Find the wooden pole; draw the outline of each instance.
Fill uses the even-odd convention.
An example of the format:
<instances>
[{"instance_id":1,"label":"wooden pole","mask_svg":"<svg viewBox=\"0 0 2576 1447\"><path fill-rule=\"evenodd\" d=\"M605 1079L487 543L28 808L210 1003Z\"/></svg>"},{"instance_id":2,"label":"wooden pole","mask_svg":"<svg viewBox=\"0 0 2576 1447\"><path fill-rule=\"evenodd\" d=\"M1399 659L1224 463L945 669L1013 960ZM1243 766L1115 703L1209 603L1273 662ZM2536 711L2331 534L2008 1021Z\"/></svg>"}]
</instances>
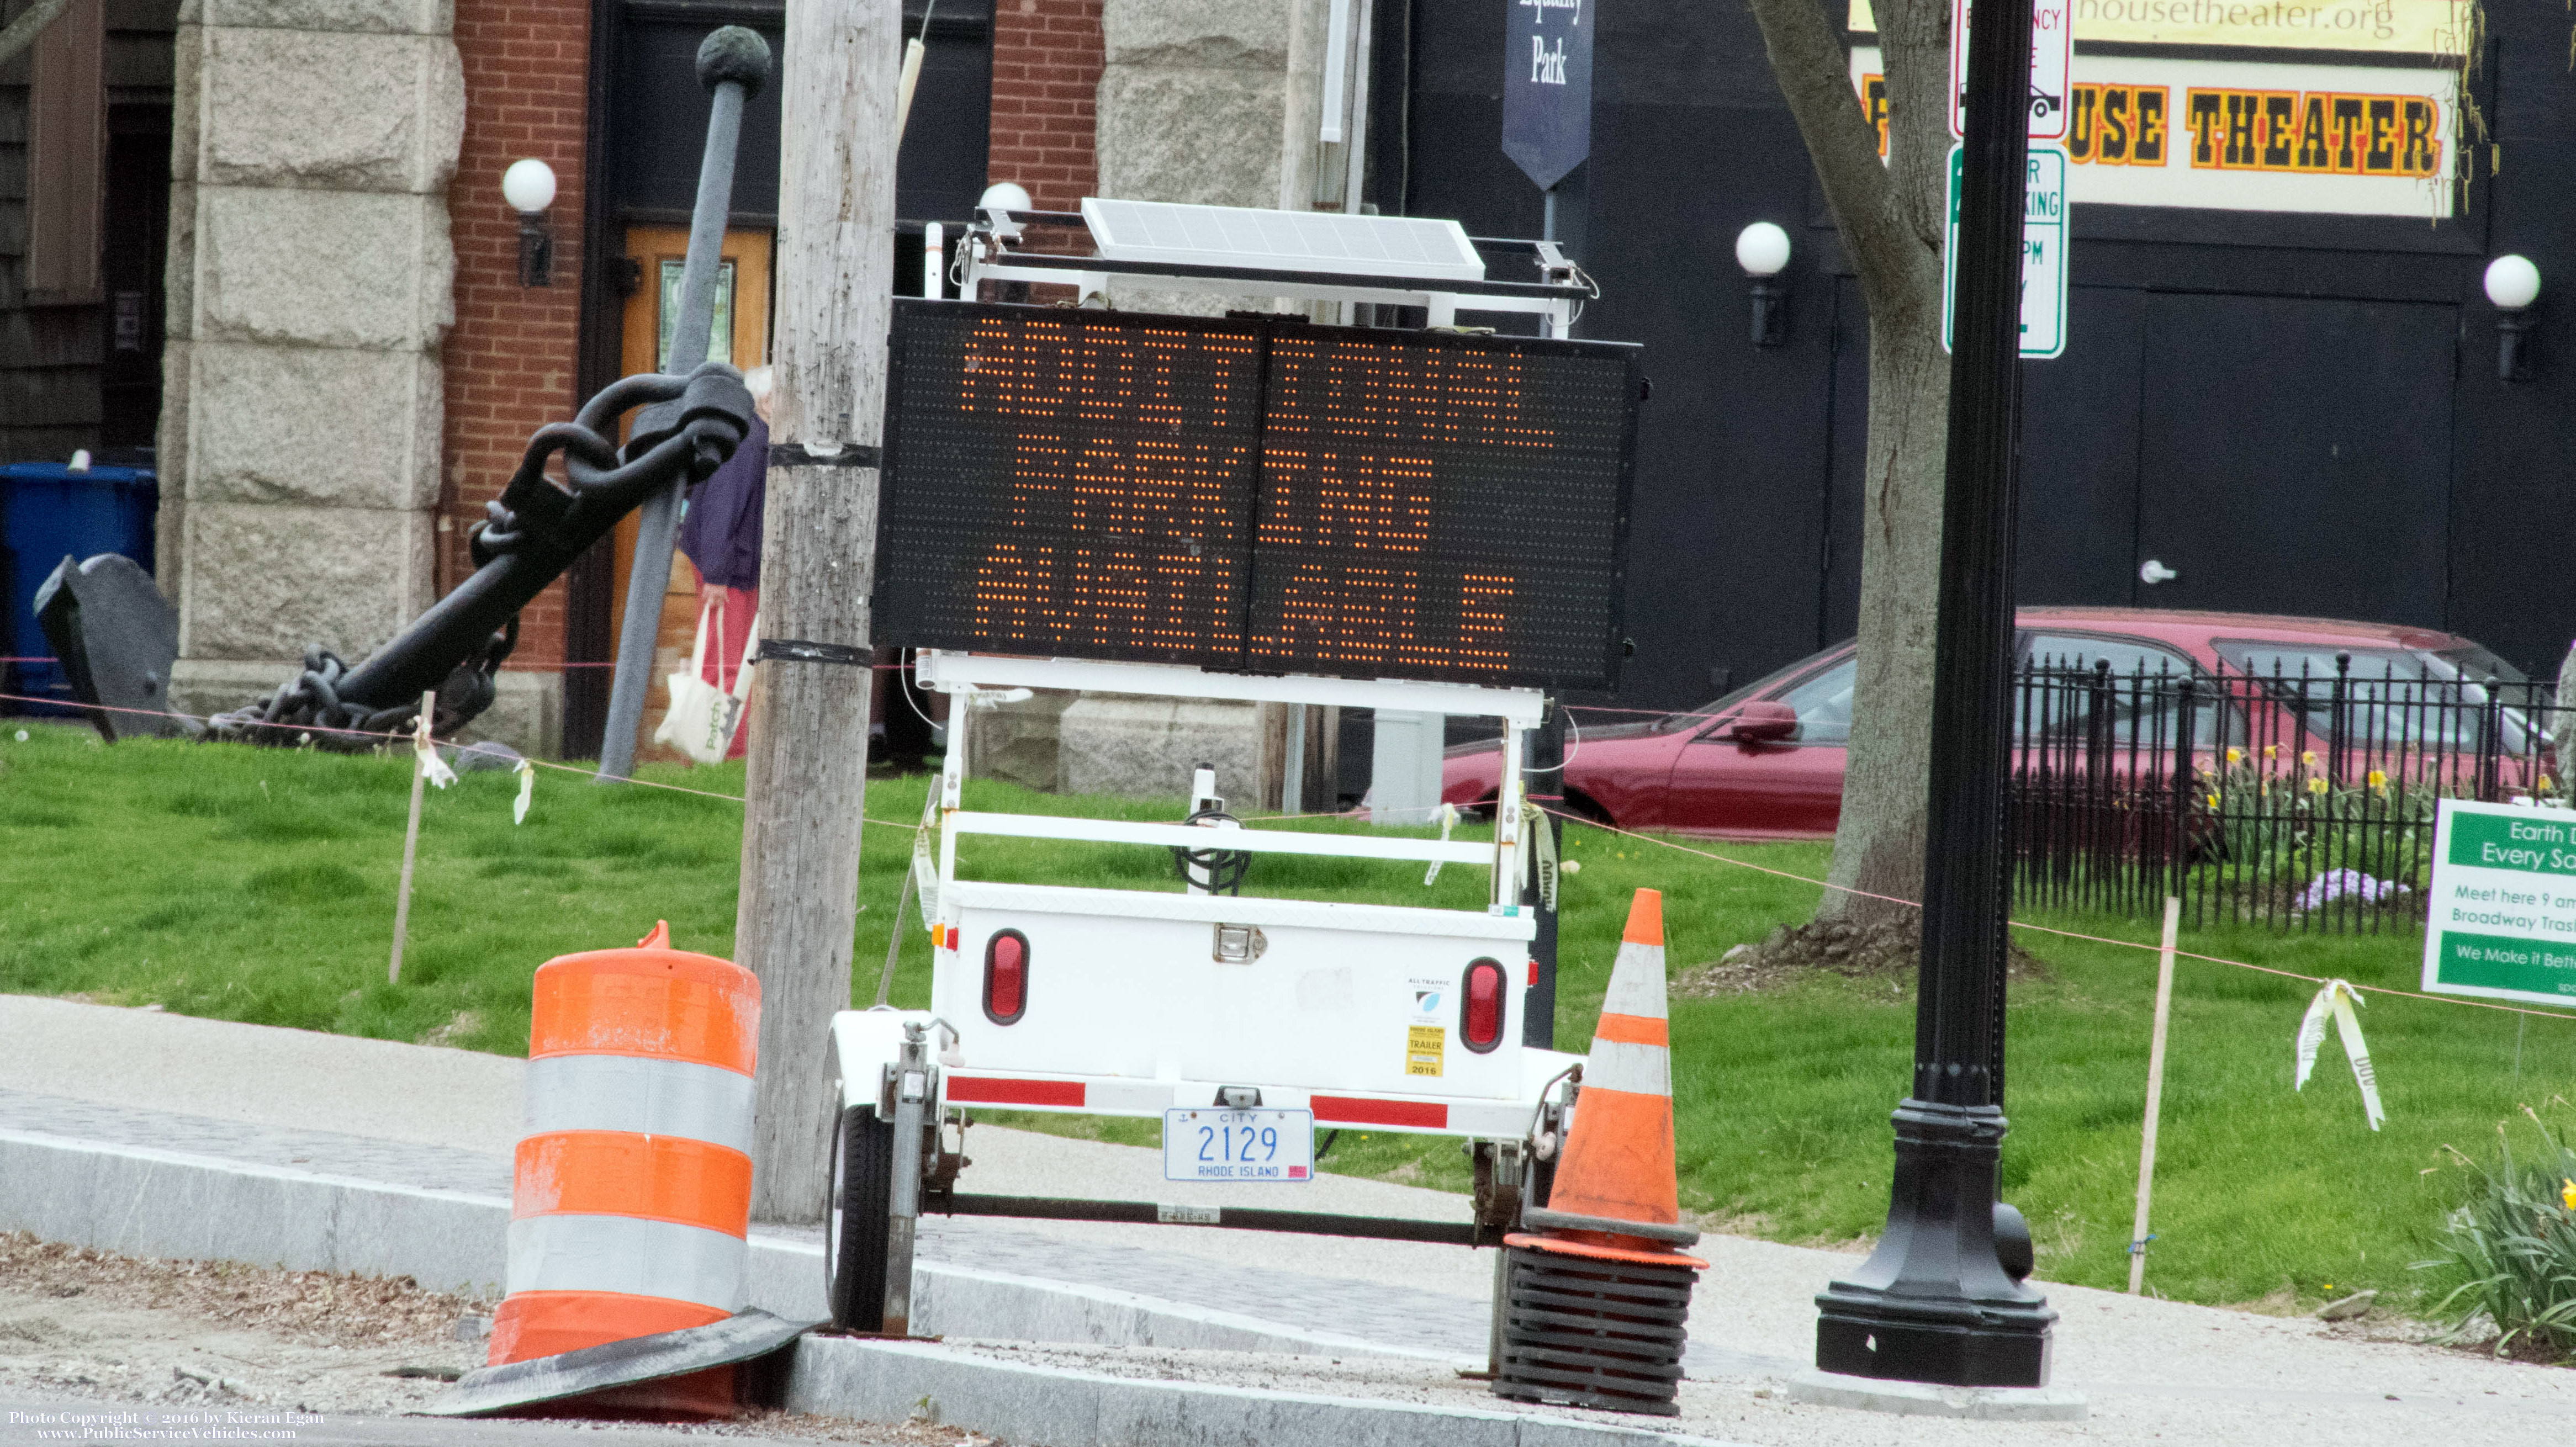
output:
<instances>
[{"instance_id":1,"label":"wooden pole","mask_svg":"<svg viewBox=\"0 0 2576 1447\"><path fill-rule=\"evenodd\" d=\"M407 922L413 882L417 840L421 823L427 763L415 753L408 819L398 887L398 896L388 976L389 983L398 984L407 931ZM434 718L435 692L430 690L422 695L420 718L425 721Z\"/></svg>"},{"instance_id":2,"label":"wooden pole","mask_svg":"<svg viewBox=\"0 0 2576 1447\"><path fill-rule=\"evenodd\" d=\"M821 1220L828 1186L826 1026L832 1013L849 1008L871 672L869 612L878 480L874 467L804 463L880 444L892 283L897 90L902 44L900 0L800 0L786 9L772 464L768 473L761 586L764 635L818 645L850 662L768 660L752 702L735 958L760 978L763 994L756 1090L752 1215L763 1222L805 1223Z\"/></svg>"},{"instance_id":3,"label":"wooden pole","mask_svg":"<svg viewBox=\"0 0 2576 1447\"><path fill-rule=\"evenodd\" d=\"M2128 1291L2135 1295L2142 1290L2167 1038L2172 984L2181 904L2179 897L2166 897L2155 998L2139 1180L2132 1237Z\"/></svg>"}]
</instances>

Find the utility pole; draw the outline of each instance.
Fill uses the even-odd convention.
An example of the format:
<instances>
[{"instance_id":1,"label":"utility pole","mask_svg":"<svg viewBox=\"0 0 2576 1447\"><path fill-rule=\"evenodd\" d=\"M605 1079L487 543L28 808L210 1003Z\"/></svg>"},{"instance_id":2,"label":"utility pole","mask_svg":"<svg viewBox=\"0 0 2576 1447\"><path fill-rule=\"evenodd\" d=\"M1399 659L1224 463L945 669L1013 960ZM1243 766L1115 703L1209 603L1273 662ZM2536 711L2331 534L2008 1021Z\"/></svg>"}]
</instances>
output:
<instances>
[{"instance_id":1,"label":"utility pole","mask_svg":"<svg viewBox=\"0 0 2576 1447\"><path fill-rule=\"evenodd\" d=\"M825 1022L849 1005L872 661L869 613L894 250L897 90L903 40L900 0L797 0L786 8L773 426L763 535L761 684L753 693L735 958L759 977L763 990L755 1111L753 1218L802 1224L822 1219L828 1183Z\"/></svg>"}]
</instances>

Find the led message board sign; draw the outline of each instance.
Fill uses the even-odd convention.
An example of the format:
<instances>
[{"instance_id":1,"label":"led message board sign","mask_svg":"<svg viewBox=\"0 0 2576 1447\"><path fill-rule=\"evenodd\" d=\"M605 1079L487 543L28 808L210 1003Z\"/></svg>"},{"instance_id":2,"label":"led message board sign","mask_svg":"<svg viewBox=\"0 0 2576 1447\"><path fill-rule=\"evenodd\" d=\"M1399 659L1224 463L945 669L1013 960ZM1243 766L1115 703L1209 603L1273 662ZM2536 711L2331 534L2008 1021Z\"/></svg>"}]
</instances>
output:
<instances>
[{"instance_id":1,"label":"led message board sign","mask_svg":"<svg viewBox=\"0 0 2576 1447\"><path fill-rule=\"evenodd\" d=\"M1616 684L1627 507L1641 382L1632 345L1315 326L1293 318L1208 319L1025 306L898 301L893 333L874 608L880 642L991 653L1189 664L1221 671L1603 688Z\"/></svg>"}]
</instances>

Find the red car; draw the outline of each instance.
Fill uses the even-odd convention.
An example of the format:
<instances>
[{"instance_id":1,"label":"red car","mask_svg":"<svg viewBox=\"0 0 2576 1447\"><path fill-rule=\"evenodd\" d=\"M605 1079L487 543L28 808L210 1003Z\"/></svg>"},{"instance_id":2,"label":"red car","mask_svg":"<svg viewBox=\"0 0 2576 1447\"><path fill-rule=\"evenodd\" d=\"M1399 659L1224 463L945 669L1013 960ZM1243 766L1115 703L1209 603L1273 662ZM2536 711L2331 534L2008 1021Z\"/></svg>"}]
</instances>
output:
<instances>
[{"instance_id":1,"label":"red car","mask_svg":"<svg viewBox=\"0 0 2576 1447\"><path fill-rule=\"evenodd\" d=\"M1697 709L1634 723L1605 723L1621 716L1575 710L1565 777L1568 809L1620 827L1757 839L1830 838L1838 821L1856 670L1854 645L1846 641ZM2020 610L2019 657L2087 668L2106 661L2121 678L2135 670L2245 674L2333 676L2338 654L2350 654L2352 677L2443 684L2496 678L2523 683L2521 672L2471 640L2428 629L2263 615L2116 608L2034 607ZM1443 799L1462 808L1489 810L1499 788L1500 748L1484 743L1455 746L1445 753ZM2505 718L2504 754L2530 759L2543 739L2514 709ZM2214 730L2204 725L2204 767L2217 746ZM2230 742L2244 742L2245 721L2230 722Z\"/></svg>"}]
</instances>

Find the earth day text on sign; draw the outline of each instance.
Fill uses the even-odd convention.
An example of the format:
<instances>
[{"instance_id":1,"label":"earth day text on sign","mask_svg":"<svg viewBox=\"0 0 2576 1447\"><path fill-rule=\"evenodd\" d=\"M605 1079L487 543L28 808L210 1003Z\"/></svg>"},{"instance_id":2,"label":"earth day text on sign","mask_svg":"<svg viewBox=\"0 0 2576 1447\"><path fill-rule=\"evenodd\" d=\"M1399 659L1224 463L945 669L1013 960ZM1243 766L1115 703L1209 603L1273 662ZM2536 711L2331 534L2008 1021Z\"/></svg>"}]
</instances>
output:
<instances>
[{"instance_id":1,"label":"earth day text on sign","mask_svg":"<svg viewBox=\"0 0 2576 1447\"><path fill-rule=\"evenodd\" d=\"M2065 350L2069 276L2068 246L2070 221L2067 205L2067 153L2061 146L2033 143L2028 151L2020 324L2020 355L2026 358L2055 358ZM1945 351L1951 347L1954 325L1959 218L1963 180L1963 149L1954 144L1949 157L1947 218L1943 256L1944 266L1942 341Z\"/></svg>"},{"instance_id":2,"label":"earth day text on sign","mask_svg":"<svg viewBox=\"0 0 2576 1447\"><path fill-rule=\"evenodd\" d=\"M2446 799L2439 802L2427 911L2423 988L2428 991L2566 1005L2576 1002L2576 812Z\"/></svg>"},{"instance_id":3,"label":"earth day text on sign","mask_svg":"<svg viewBox=\"0 0 2576 1447\"><path fill-rule=\"evenodd\" d=\"M2068 134L2068 98L2072 57L2071 0L2034 0L2032 22L2032 53L2027 135L2032 139L2063 140ZM1952 0L1950 127L1955 138L1966 136L1966 106L1971 0Z\"/></svg>"}]
</instances>

